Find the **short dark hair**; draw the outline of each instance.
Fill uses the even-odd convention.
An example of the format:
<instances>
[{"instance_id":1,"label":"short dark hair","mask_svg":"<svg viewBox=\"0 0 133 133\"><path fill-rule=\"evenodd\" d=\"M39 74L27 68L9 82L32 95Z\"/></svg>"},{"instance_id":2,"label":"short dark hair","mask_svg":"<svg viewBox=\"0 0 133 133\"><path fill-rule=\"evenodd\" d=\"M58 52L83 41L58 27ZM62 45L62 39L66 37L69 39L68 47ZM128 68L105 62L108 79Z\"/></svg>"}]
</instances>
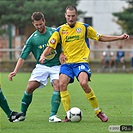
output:
<instances>
[{"instance_id":1,"label":"short dark hair","mask_svg":"<svg viewBox=\"0 0 133 133\"><path fill-rule=\"evenodd\" d=\"M41 19L44 20L44 16L43 13L39 12L34 12L31 17L32 21L36 20L37 21Z\"/></svg>"},{"instance_id":2,"label":"short dark hair","mask_svg":"<svg viewBox=\"0 0 133 133\"><path fill-rule=\"evenodd\" d=\"M68 5L65 10L66 12L69 8L69 10L75 10L77 14L77 8L73 5Z\"/></svg>"}]
</instances>

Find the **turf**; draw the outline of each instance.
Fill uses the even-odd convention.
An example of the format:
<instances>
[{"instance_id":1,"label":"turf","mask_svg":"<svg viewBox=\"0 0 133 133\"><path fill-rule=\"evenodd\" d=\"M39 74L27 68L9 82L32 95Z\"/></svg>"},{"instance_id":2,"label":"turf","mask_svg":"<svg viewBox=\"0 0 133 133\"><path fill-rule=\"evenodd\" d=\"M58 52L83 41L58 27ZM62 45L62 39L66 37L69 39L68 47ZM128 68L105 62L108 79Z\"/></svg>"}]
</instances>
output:
<instances>
[{"instance_id":1,"label":"turf","mask_svg":"<svg viewBox=\"0 0 133 133\"><path fill-rule=\"evenodd\" d=\"M83 118L81 122L77 123L49 123L48 120L50 109L50 101L52 93L52 88L49 83L46 87L42 89L37 89L34 93L33 100L28 110L26 120L23 122L14 123L10 123L7 118L3 111L0 108L0 132L5 133L109 133L108 127L112 125L131 125L133 121L132 120L133 104L132 106L133 98L132 100L133 88L133 79L132 74L118 74L120 73L112 74L98 74L94 73L92 76L92 80L89 84L93 89L98 99L100 108L108 115L109 121L103 124L94 114L94 112L90 105L86 99L83 91L76 80L74 83L68 86L70 94L71 100L71 105L72 107L76 106L80 108L83 112ZM1 80L2 88L3 92L7 99L11 109L16 111L20 111L20 103L27 84L28 80L30 76L30 73L20 73L16 76L12 82L8 81L7 77L9 73L1 73ZM65 113L61 103L61 105L58 112L58 116L62 119L65 117Z\"/></svg>"}]
</instances>

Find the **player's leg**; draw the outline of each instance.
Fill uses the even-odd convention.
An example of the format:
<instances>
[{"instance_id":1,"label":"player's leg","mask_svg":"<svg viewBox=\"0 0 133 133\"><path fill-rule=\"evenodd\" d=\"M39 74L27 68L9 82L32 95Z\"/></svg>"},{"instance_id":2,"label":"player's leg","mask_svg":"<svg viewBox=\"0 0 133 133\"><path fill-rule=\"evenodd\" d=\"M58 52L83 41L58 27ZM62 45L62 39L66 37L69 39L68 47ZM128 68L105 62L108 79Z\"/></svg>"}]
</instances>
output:
<instances>
[{"instance_id":1,"label":"player's leg","mask_svg":"<svg viewBox=\"0 0 133 133\"><path fill-rule=\"evenodd\" d=\"M1 89L1 86L0 89L0 106L7 116L10 122L14 122L14 120L19 118L19 117L23 115L23 113L16 112L11 110L7 102L6 98L3 93Z\"/></svg>"},{"instance_id":2,"label":"player's leg","mask_svg":"<svg viewBox=\"0 0 133 133\"><path fill-rule=\"evenodd\" d=\"M6 114L8 118L9 118L12 111L10 110L12 109L10 109L5 96L4 95L0 87L0 106Z\"/></svg>"},{"instance_id":3,"label":"player's leg","mask_svg":"<svg viewBox=\"0 0 133 133\"><path fill-rule=\"evenodd\" d=\"M95 95L93 91L88 84L88 74L85 72L80 72L79 76L78 77L78 78L80 85L83 89L85 93L87 98L89 101L91 105L94 109L96 114L100 113L98 112L102 110L99 110L98 103L98 102Z\"/></svg>"},{"instance_id":4,"label":"player's leg","mask_svg":"<svg viewBox=\"0 0 133 133\"><path fill-rule=\"evenodd\" d=\"M32 101L33 91L40 86L40 83L37 81L29 81L25 92L24 93L22 100L21 106L21 110L26 116L26 112L29 106Z\"/></svg>"},{"instance_id":5,"label":"player's leg","mask_svg":"<svg viewBox=\"0 0 133 133\"><path fill-rule=\"evenodd\" d=\"M58 118L56 114L57 114L60 104L61 101L59 87L59 80L55 79L57 80L54 80L52 84L54 89L51 99L51 110L49 120L49 122L61 122L61 119Z\"/></svg>"},{"instance_id":6,"label":"player's leg","mask_svg":"<svg viewBox=\"0 0 133 133\"><path fill-rule=\"evenodd\" d=\"M22 98L21 105L21 110L24 114L24 117L23 117L17 121L21 121L25 120L27 110L32 101L33 92L36 88L43 87L47 84L47 80L46 80L48 75L47 74L45 71L47 69L43 68L43 65L39 65L37 64L35 69L33 70L30 78L25 92L24 93L24 94ZM45 74L45 78L44 76Z\"/></svg>"},{"instance_id":7,"label":"player's leg","mask_svg":"<svg viewBox=\"0 0 133 133\"><path fill-rule=\"evenodd\" d=\"M85 72L81 72L78 77L79 82L85 93L87 98L94 110L96 115L103 121L101 122L106 122L108 119L108 117L104 114L103 113L99 108L97 99L92 89L88 84L88 74Z\"/></svg>"},{"instance_id":8,"label":"player's leg","mask_svg":"<svg viewBox=\"0 0 133 133\"><path fill-rule=\"evenodd\" d=\"M25 92L24 93L23 98L22 96L21 107L21 113L22 111L24 115L18 118L15 122L22 121L24 121L26 117L26 113L28 109L28 108L32 101L33 91L40 86L40 83L37 81L29 81Z\"/></svg>"},{"instance_id":9,"label":"player's leg","mask_svg":"<svg viewBox=\"0 0 133 133\"><path fill-rule=\"evenodd\" d=\"M67 115L67 113L70 109L70 97L69 93L67 89L67 86L70 80L70 76L69 78L68 76L64 74L60 74L60 80L59 78L60 85L60 89L61 101L63 105L64 109L66 113ZM67 117L66 115L65 120L61 121L64 122L68 122L69 121Z\"/></svg>"},{"instance_id":10,"label":"player's leg","mask_svg":"<svg viewBox=\"0 0 133 133\"><path fill-rule=\"evenodd\" d=\"M61 122L61 119L58 118L56 114L57 114L60 104L61 100L59 86L59 74L60 66L54 66L50 68L49 67L50 81L52 85L54 90L51 98L51 110L49 120L49 122Z\"/></svg>"},{"instance_id":11,"label":"player's leg","mask_svg":"<svg viewBox=\"0 0 133 133\"><path fill-rule=\"evenodd\" d=\"M65 111L67 113L70 109L70 97L69 93L67 89L68 84L74 82L74 76L72 72L72 68L71 70L72 67L69 65L65 64L61 66L60 73L61 73L59 79L60 92L61 100L62 103ZM64 118L66 119L61 122L68 122L69 121L67 117Z\"/></svg>"},{"instance_id":12,"label":"player's leg","mask_svg":"<svg viewBox=\"0 0 133 133\"><path fill-rule=\"evenodd\" d=\"M98 102L96 97L92 89L88 84L88 81L90 81L91 71L88 64L86 63L81 63L80 65L76 67L75 71L74 71L77 78L79 82L85 93L87 98L94 110L96 115L104 122L106 122L108 119L106 115L102 113L102 112L99 108Z\"/></svg>"}]
</instances>

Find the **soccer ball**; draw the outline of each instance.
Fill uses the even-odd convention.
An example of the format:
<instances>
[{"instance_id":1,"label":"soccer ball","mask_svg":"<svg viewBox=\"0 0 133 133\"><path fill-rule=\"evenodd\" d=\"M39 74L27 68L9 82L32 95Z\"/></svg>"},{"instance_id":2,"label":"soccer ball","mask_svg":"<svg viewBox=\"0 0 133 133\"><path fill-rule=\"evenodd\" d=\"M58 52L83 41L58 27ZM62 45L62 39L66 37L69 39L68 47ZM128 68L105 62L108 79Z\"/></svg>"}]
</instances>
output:
<instances>
[{"instance_id":1,"label":"soccer ball","mask_svg":"<svg viewBox=\"0 0 133 133\"><path fill-rule=\"evenodd\" d=\"M82 112L78 107L74 107L72 108L67 112L67 116L70 121L73 122L80 122L82 118L83 113Z\"/></svg>"}]
</instances>

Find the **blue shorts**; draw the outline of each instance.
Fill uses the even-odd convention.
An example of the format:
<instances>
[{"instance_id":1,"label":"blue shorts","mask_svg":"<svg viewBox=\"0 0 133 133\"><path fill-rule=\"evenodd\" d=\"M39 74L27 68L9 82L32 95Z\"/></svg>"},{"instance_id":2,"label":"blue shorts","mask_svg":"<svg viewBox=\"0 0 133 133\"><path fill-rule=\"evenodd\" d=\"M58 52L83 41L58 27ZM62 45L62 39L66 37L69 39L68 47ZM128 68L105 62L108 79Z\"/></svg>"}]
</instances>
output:
<instances>
[{"instance_id":1,"label":"blue shorts","mask_svg":"<svg viewBox=\"0 0 133 133\"><path fill-rule=\"evenodd\" d=\"M74 82L74 78L75 76L78 80L78 74L79 76L80 72L86 72L88 75L88 81L90 81L90 78L92 73L88 63L74 63L72 64L65 64L61 65L60 72L60 74L64 74L71 78L69 83L73 83Z\"/></svg>"}]
</instances>

